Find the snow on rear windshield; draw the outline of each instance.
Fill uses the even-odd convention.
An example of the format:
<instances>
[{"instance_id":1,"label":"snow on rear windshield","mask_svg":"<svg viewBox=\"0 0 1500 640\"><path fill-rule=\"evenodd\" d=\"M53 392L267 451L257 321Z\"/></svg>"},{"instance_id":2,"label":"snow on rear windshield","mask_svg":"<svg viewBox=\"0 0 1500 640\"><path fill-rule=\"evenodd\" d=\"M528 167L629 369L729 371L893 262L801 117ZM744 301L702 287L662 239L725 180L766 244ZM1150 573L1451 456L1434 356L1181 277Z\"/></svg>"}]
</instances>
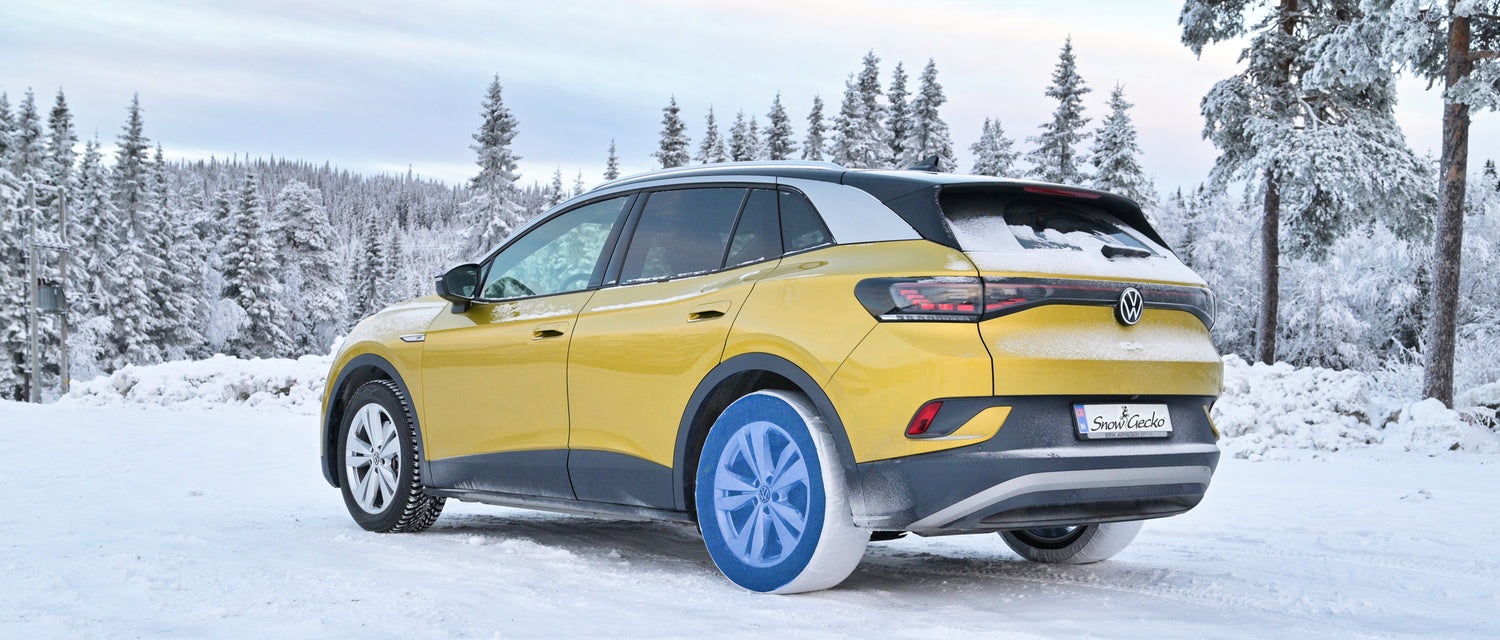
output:
<instances>
[{"instance_id":1,"label":"snow on rear windshield","mask_svg":"<svg viewBox=\"0 0 1500 640\"><path fill-rule=\"evenodd\" d=\"M967 251L1004 251L1020 249L1055 249L1097 253L1107 246L1120 247L1161 255L1154 244L1098 206L1052 198L1020 195L1014 196L995 194L953 194L944 198L943 208L962 248Z\"/></svg>"}]
</instances>

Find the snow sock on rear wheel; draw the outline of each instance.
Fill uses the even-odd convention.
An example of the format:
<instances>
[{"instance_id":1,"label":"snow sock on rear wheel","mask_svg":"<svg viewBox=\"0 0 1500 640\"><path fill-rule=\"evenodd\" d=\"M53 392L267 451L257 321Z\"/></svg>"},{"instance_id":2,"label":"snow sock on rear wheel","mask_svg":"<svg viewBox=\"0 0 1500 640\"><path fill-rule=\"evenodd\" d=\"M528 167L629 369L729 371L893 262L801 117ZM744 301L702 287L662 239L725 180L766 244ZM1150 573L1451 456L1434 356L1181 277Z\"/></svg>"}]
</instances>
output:
<instances>
[{"instance_id":1,"label":"snow sock on rear wheel","mask_svg":"<svg viewBox=\"0 0 1500 640\"><path fill-rule=\"evenodd\" d=\"M699 524L707 548L717 567L732 581L749 590L774 593L793 593L827 589L843 581L860 561L870 533L853 527L842 468L832 438L811 404L803 395L784 391L759 391L737 399L719 416L707 436L697 470L695 496Z\"/></svg>"}]
</instances>

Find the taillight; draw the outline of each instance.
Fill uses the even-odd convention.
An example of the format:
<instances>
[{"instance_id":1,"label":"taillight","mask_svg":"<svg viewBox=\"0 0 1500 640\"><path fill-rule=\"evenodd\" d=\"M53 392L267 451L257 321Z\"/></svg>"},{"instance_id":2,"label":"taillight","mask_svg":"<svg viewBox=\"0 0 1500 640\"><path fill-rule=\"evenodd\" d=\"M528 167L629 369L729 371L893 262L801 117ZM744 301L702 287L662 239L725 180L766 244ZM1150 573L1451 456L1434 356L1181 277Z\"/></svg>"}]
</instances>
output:
<instances>
[{"instance_id":1,"label":"taillight","mask_svg":"<svg viewBox=\"0 0 1500 640\"><path fill-rule=\"evenodd\" d=\"M856 285L856 296L869 312L881 321L977 321L983 313L983 282L977 278L953 277L931 278L877 278L864 280Z\"/></svg>"},{"instance_id":2,"label":"taillight","mask_svg":"<svg viewBox=\"0 0 1500 640\"><path fill-rule=\"evenodd\" d=\"M934 419L941 408L943 403L940 401L933 401L923 405L912 419L907 428L906 433L909 436L919 436L925 434L931 426Z\"/></svg>"},{"instance_id":3,"label":"taillight","mask_svg":"<svg viewBox=\"0 0 1500 640\"><path fill-rule=\"evenodd\" d=\"M1210 290L1200 287L1049 278L1007 278L931 277L927 278L873 278L860 281L855 288L856 297L871 314L881 321L927 321L972 322L989 319L1047 304L1067 304L1091 306L1115 306L1126 287L1137 289L1142 294L1146 308L1180 310L1196 315L1209 329L1214 325L1215 301Z\"/></svg>"}]
</instances>

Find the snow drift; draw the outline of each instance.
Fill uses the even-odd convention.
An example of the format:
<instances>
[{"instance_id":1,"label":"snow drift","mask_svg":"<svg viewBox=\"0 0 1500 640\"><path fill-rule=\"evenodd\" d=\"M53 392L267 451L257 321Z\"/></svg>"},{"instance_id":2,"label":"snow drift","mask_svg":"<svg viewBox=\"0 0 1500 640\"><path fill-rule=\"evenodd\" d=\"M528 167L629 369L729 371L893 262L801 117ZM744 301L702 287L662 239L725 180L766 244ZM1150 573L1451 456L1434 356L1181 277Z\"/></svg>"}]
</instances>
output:
<instances>
[{"instance_id":1,"label":"snow drift","mask_svg":"<svg viewBox=\"0 0 1500 640\"><path fill-rule=\"evenodd\" d=\"M1437 455L1453 451L1500 452L1500 437L1495 432L1496 406L1500 404L1500 383L1475 388L1459 395L1462 412L1450 410L1434 399L1415 401L1383 395L1375 378L1367 373L1285 365L1248 364L1236 355L1225 356L1224 392L1211 414L1223 437L1219 445L1230 455L1251 459L1293 459L1353 449L1406 451ZM330 356L304 356L298 359L244 359L220 355L205 360L172 362L147 366L126 366L111 375L77 384L63 401L91 405L121 404L189 408L235 405L281 408L309 415L320 410L321 396L331 362Z\"/></svg>"}]
</instances>

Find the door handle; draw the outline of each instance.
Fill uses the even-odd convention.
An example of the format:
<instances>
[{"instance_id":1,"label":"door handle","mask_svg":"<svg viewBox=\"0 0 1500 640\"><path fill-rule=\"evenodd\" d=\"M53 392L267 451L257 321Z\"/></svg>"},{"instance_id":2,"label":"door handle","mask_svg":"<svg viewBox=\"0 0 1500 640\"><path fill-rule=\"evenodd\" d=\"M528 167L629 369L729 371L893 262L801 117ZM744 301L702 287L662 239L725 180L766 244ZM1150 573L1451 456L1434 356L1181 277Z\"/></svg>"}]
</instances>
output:
<instances>
[{"instance_id":1,"label":"door handle","mask_svg":"<svg viewBox=\"0 0 1500 640\"><path fill-rule=\"evenodd\" d=\"M533 332L533 340L558 337L564 335L568 326L568 322L564 321L543 324L536 327Z\"/></svg>"},{"instance_id":2,"label":"door handle","mask_svg":"<svg viewBox=\"0 0 1500 640\"><path fill-rule=\"evenodd\" d=\"M731 304L729 301L720 301L696 306L689 312L687 320L691 322L706 320L722 317L729 311Z\"/></svg>"}]
</instances>

